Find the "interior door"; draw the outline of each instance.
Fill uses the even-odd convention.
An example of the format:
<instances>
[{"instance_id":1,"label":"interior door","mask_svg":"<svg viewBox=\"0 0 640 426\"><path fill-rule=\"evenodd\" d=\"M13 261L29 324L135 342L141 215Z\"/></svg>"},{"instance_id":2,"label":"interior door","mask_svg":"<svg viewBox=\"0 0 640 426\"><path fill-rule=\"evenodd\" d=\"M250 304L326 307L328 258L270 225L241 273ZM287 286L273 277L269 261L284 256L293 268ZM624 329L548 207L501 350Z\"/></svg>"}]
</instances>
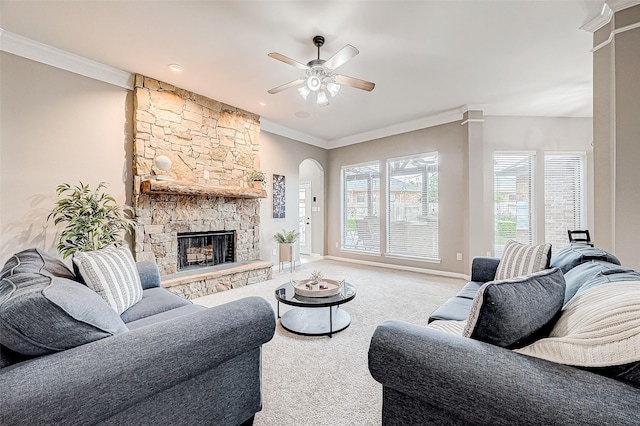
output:
<instances>
[{"instance_id":1,"label":"interior door","mask_svg":"<svg viewBox=\"0 0 640 426\"><path fill-rule=\"evenodd\" d=\"M299 240L299 244L300 254L310 255L311 251L311 181L302 181L299 185L299 231L300 235Z\"/></svg>"}]
</instances>

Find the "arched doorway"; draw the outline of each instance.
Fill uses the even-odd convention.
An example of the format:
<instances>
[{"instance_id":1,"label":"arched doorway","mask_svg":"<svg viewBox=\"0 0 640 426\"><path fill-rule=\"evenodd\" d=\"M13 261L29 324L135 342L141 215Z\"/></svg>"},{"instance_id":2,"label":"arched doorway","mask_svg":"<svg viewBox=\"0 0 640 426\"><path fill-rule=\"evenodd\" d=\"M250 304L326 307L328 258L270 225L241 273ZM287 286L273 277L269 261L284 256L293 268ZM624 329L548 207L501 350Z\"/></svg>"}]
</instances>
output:
<instances>
[{"instance_id":1,"label":"arched doorway","mask_svg":"<svg viewBox=\"0 0 640 426\"><path fill-rule=\"evenodd\" d=\"M305 255L324 255L324 171L322 167L316 160L310 159L304 159L299 166L299 204L298 208L299 230L300 234L299 243L300 254Z\"/></svg>"}]
</instances>

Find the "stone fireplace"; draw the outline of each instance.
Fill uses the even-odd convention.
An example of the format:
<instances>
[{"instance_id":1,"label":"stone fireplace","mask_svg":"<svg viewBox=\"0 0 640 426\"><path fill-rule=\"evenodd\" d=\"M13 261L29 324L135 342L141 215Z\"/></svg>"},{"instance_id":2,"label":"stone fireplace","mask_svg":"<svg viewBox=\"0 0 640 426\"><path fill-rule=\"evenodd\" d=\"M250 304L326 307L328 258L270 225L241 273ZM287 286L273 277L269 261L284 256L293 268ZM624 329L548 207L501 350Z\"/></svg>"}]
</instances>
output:
<instances>
[{"instance_id":1,"label":"stone fireplace","mask_svg":"<svg viewBox=\"0 0 640 426\"><path fill-rule=\"evenodd\" d=\"M235 231L209 231L205 232L190 232L177 234L177 271L194 270L226 263L234 263L235 259Z\"/></svg>"},{"instance_id":2,"label":"stone fireplace","mask_svg":"<svg viewBox=\"0 0 640 426\"><path fill-rule=\"evenodd\" d=\"M134 196L135 218L139 225L135 235L134 253L137 261L152 260L158 264L164 286L178 294L190 298L266 280L271 278L271 263L259 260L260 231L260 198L266 198L266 191L249 186L246 176L254 169L259 169L259 116L153 79L137 75L134 90ZM232 253L220 247L190 251L186 256L179 251L181 239L197 234L204 236L223 235L227 242L232 239ZM155 170L154 159L160 155L168 157L173 165L166 171ZM212 261L199 262L215 251ZM171 180L158 179L160 172Z\"/></svg>"}]
</instances>

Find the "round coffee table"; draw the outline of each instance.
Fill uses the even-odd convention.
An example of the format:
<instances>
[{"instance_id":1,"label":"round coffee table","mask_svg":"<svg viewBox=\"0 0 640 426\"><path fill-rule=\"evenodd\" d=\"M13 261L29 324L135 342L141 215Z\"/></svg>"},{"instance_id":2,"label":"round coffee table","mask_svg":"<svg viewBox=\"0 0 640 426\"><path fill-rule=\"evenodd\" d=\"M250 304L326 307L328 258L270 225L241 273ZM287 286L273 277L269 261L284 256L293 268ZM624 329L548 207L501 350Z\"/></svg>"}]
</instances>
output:
<instances>
[{"instance_id":1,"label":"round coffee table","mask_svg":"<svg viewBox=\"0 0 640 426\"><path fill-rule=\"evenodd\" d=\"M289 282L278 287L275 291L275 296L278 302L277 307L277 315L281 322L282 327L288 331L297 334L310 336L327 335L332 338L332 334L344 330L350 325L351 317L344 309L339 309L341 305L354 299L356 295L356 288L345 282L340 293L329 297L306 297L296 294L293 283ZM281 317L280 312L280 303L295 307L285 312Z\"/></svg>"}]
</instances>

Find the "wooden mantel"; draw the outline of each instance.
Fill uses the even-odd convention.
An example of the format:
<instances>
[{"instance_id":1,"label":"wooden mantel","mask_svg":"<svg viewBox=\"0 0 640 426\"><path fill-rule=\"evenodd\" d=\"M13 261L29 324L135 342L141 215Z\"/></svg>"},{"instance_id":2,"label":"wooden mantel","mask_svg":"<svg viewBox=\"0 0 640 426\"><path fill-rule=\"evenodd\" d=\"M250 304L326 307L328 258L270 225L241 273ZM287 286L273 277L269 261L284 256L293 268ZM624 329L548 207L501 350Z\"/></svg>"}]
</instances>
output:
<instances>
[{"instance_id":1,"label":"wooden mantel","mask_svg":"<svg viewBox=\"0 0 640 426\"><path fill-rule=\"evenodd\" d=\"M242 198L266 198L267 194L265 189L213 186L200 184L195 182L182 181L176 180L171 181L155 180L143 180L141 183L141 192L147 194L169 194L195 196L212 196Z\"/></svg>"}]
</instances>

